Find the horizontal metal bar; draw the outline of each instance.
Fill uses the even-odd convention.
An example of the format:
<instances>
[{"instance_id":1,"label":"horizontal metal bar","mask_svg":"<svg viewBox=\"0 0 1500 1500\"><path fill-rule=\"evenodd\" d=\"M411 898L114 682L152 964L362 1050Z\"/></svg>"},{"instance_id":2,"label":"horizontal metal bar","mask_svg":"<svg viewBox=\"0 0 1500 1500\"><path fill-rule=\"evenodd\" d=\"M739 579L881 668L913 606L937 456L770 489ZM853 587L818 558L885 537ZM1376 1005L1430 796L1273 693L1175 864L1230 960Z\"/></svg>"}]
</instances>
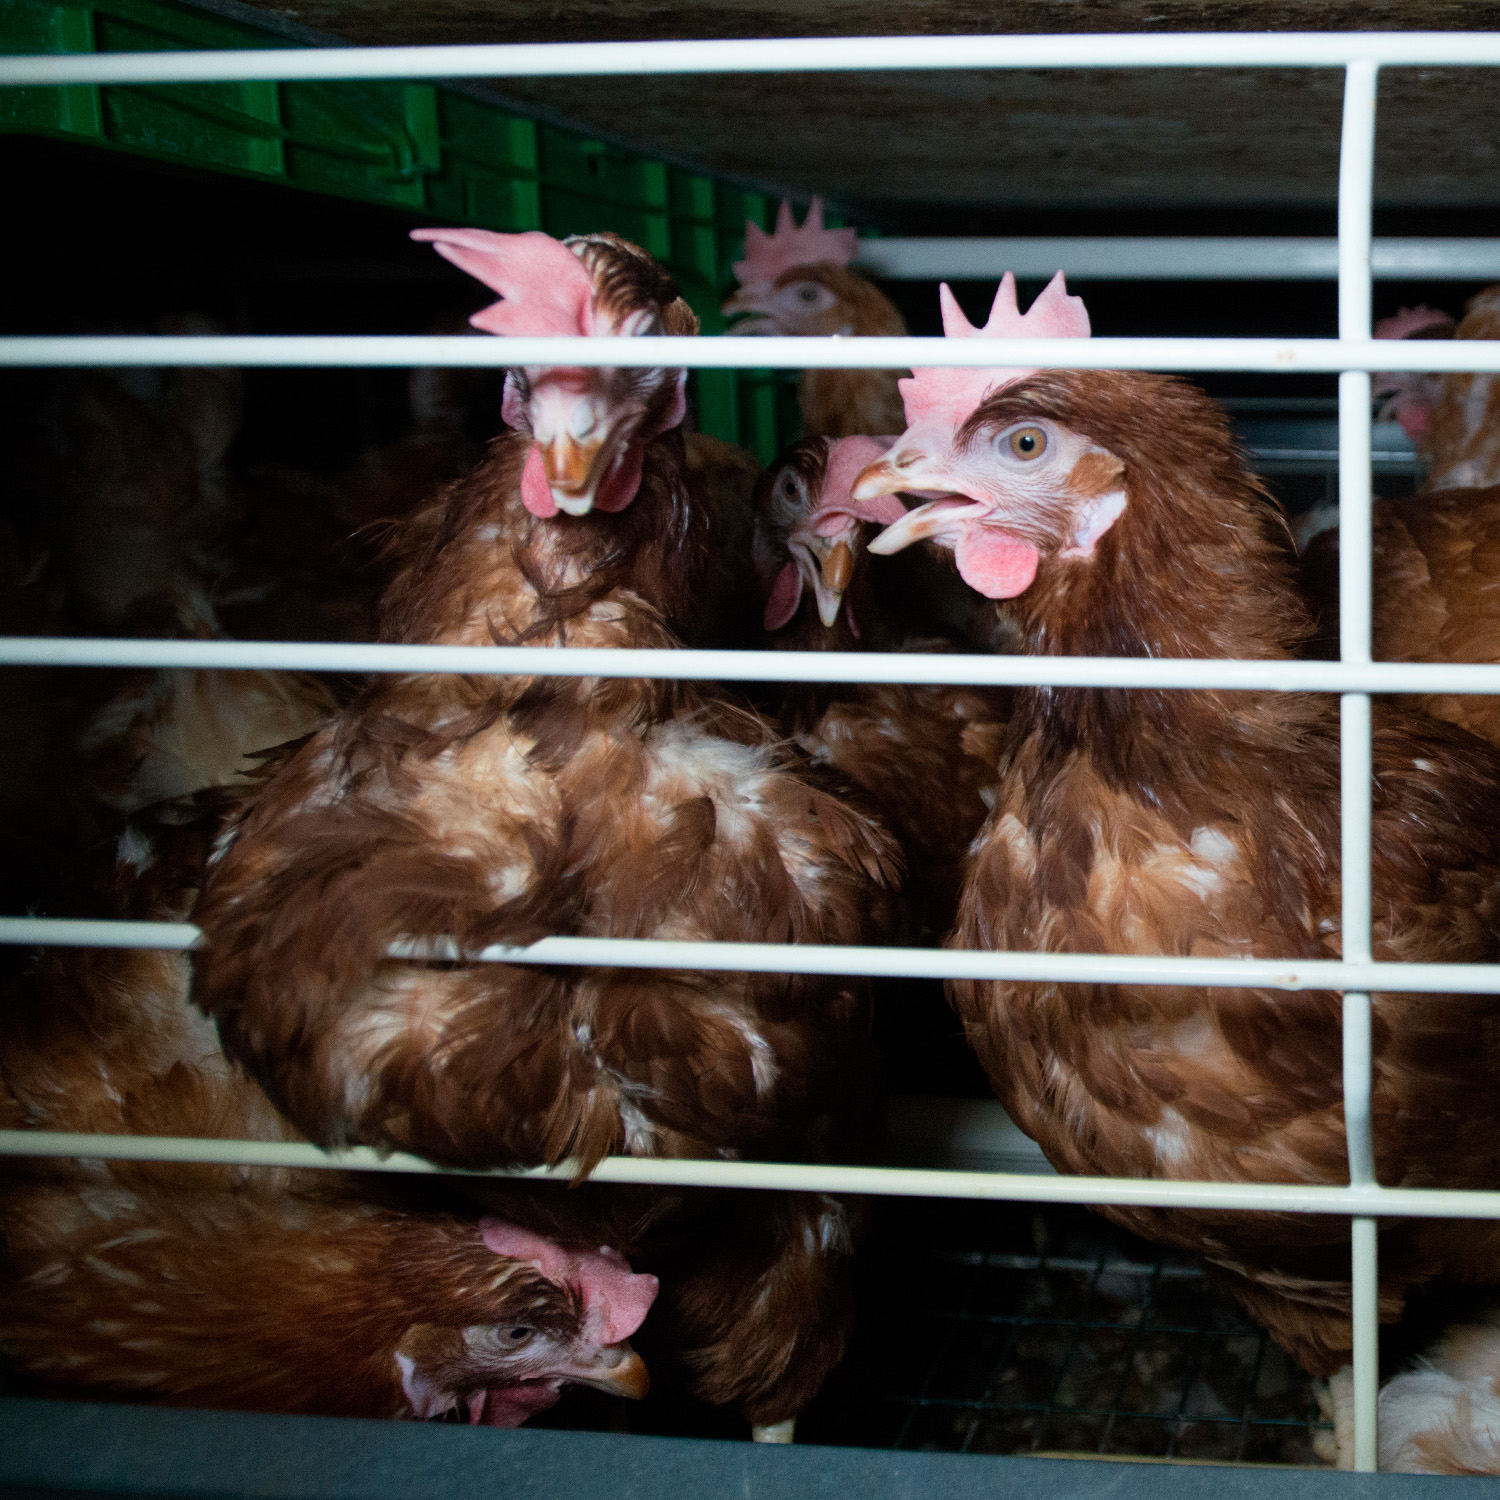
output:
<instances>
[{"instance_id":1,"label":"horizontal metal bar","mask_svg":"<svg viewBox=\"0 0 1500 1500\"><path fill-rule=\"evenodd\" d=\"M975 35L426 46L18 56L0 58L0 85L217 82L243 80L299 80L625 76L683 74L961 70L1039 68L1233 67L1335 67L1360 58L1397 66L1500 66L1500 34L1489 32L1390 32L1308 33L1222 32L1088 35Z\"/></svg>"},{"instance_id":2,"label":"horizontal metal bar","mask_svg":"<svg viewBox=\"0 0 1500 1500\"><path fill-rule=\"evenodd\" d=\"M81 367L214 366L304 368L573 366L762 369L956 367L991 367L1002 354L1007 365L1063 369L1129 369L1179 371L1338 372L1362 370L1500 371L1500 341L1171 338L1007 339L1001 349L991 341L926 337L799 338L775 336L653 337L630 338L540 337L477 338L458 335L112 336L0 337L0 367Z\"/></svg>"},{"instance_id":3,"label":"horizontal metal bar","mask_svg":"<svg viewBox=\"0 0 1500 1500\"><path fill-rule=\"evenodd\" d=\"M1180 1182L1162 1180L951 1171L933 1169L621 1157L609 1157L596 1167L587 1180L603 1183L864 1194L882 1196L1315 1213L1345 1216L1500 1219L1500 1192L1281 1184ZM367 1147L330 1154L311 1144L27 1131L0 1131L0 1157L153 1161L575 1182L578 1166L568 1161L554 1167L478 1170L450 1169L404 1153L380 1154Z\"/></svg>"},{"instance_id":4,"label":"horizontal metal bar","mask_svg":"<svg viewBox=\"0 0 1500 1500\"><path fill-rule=\"evenodd\" d=\"M1140 688L1243 691L1500 694L1500 665L1312 661L1070 657L1062 656L523 647L51 637L0 637L0 665L401 673L437 673L752 682L820 682Z\"/></svg>"},{"instance_id":5,"label":"horizontal metal bar","mask_svg":"<svg viewBox=\"0 0 1500 1500\"><path fill-rule=\"evenodd\" d=\"M1263 448L1253 447L1245 450L1252 466L1258 469L1270 465L1286 468L1337 468L1338 452L1334 449ZM1421 473L1427 468L1427 461L1414 453L1377 452L1372 455L1372 467L1394 472Z\"/></svg>"},{"instance_id":6,"label":"horizontal metal bar","mask_svg":"<svg viewBox=\"0 0 1500 1500\"><path fill-rule=\"evenodd\" d=\"M1061 268L1071 280L1334 280L1337 275L1337 239L1302 237L1144 237L988 238L974 237L861 239L856 263L874 275L893 280L991 280L1006 268L1019 277L1049 278ZM1370 263L1375 279L1486 280L1500 277L1500 238L1405 238L1374 240Z\"/></svg>"},{"instance_id":7,"label":"horizontal metal bar","mask_svg":"<svg viewBox=\"0 0 1500 1500\"><path fill-rule=\"evenodd\" d=\"M466 955L446 939L414 940L391 948L395 959L514 963L534 965L863 976L868 977L1152 984L1236 988L1248 986L1287 991L1348 989L1421 993L1500 994L1500 965L1425 963L1343 962L1337 960L1200 958L802 944L732 943L556 935L525 946L494 945ZM0 945L189 950L200 936L192 924L0 917Z\"/></svg>"}]
</instances>

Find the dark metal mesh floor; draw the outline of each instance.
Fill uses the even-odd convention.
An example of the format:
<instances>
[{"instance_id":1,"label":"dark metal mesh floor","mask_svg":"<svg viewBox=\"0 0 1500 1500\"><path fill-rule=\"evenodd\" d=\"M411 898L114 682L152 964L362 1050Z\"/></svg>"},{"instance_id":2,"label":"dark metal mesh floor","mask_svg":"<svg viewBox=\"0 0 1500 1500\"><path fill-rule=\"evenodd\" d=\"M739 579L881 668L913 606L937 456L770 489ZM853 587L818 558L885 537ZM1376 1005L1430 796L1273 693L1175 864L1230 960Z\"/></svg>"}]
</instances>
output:
<instances>
[{"instance_id":1,"label":"dark metal mesh floor","mask_svg":"<svg viewBox=\"0 0 1500 1500\"><path fill-rule=\"evenodd\" d=\"M797 1441L884 1449L1010 1454L1042 1453L1316 1466L1315 1436L1329 1425L1319 1411L1314 1385L1188 1256L1164 1253L1081 1208L1033 1210L1024 1205L886 1200L869 1204L872 1220L859 1270L859 1324L845 1359L798 1422ZM653 1389L646 1401L630 1404L577 1388L533 1425L744 1440L747 1427L732 1411L711 1411L683 1396L667 1363L652 1362Z\"/></svg>"},{"instance_id":2,"label":"dark metal mesh floor","mask_svg":"<svg viewBox=\"0 0 1500 1500\"><path fill-rule=\"evenodd\" d=\"M799 1438L892 1448L995 1453L1061 1452L1287 1464L1315 1464L1314 1435L1324 1425L1312 1383L1189 1257L1165 1253L1082 1210L1032 1212L1015 1205L881 1205L888 1233L864 1287L861 1329L845 1365L799 1427ZM899 1215L918 1219L903 1233L890 1221Z\"/></svg>"},{"instance_id":3,"label":"dark metal mesh floor","mask_svg":"<svg viewBox=\"0 0 1500 1500\"><path fill-rule=\"evenodd\" d=\"M921 1382L886 1399L900 1414L891 1447L1002 1453L1056 1451L1288 1463L1315 1462L1310 1437L1319 1417L1309 1380L1195 1266L1139 1253L1143 1246L1102 1247L1097 1254L957 1254L938 1261L952 1276L953 1303L937 1313L940 1336Z\"/></svg>"}]
</instances>

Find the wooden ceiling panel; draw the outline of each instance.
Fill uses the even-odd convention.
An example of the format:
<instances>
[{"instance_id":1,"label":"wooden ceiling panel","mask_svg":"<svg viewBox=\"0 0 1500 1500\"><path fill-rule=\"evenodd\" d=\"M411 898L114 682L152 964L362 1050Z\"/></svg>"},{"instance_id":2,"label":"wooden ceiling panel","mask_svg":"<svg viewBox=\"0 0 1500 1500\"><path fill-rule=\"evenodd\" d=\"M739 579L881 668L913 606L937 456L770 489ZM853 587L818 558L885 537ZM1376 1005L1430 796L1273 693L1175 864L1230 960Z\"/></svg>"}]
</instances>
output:
<instances>
[{"instance_id":1,"label":"wooden ceiling panel","mask_svg":"<svg viewBox=\"0 0 1500 1500\"><path fill-rule=\"evenodd\" d=\"M1336 180L1340 79L1334 71L1173 70L749 76L503 81L497 87L527 105L666 156L787 190L823 193L854 211L950 205L1005 211L1188 208L1304 209L1331 205ZM261 0L260 8L362 44L875 34L1177 30L1487 29L1498 24L1494 0L1020 0L993 5L964 0L747 0L674 6L619 0L543 5L523 0L302 0L292 6ZM1500 206L1500 79L1493 70L1388 70L1382 75L1377 200L1398 208Z\"/></svg>"}]
</instances>

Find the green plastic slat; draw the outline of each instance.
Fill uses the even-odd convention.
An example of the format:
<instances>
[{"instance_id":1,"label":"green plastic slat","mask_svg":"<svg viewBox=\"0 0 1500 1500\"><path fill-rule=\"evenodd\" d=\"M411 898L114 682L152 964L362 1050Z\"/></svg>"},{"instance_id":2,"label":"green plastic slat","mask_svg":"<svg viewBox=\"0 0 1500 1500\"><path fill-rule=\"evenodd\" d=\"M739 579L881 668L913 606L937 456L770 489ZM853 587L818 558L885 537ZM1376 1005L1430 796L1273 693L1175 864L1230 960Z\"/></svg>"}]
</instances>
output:
<instances>
[{"instance_id":1,"label":"green plastic slat","mask_svg":"<svg viewBox=\"0 0 1500 1500\"><path fill-rule=\"evenodd\" d=\"M733 285L731 268L748 218L767 226L772 206L764 196L550 125L539 125L471 95L421 82L351 81L0 89L0 131L61 138L401 210L431 223L459 223L512 232L539 228L557 236L608 229L628 237L668 263L708 334L724 330L720 304ZM286 46L286 38L165 0L0 0L0 51L15 54ZM766 375L704 371L693 380L702 429L769 459L796 430L795 402L789 406Z\"/></svg>"}]
</instances>

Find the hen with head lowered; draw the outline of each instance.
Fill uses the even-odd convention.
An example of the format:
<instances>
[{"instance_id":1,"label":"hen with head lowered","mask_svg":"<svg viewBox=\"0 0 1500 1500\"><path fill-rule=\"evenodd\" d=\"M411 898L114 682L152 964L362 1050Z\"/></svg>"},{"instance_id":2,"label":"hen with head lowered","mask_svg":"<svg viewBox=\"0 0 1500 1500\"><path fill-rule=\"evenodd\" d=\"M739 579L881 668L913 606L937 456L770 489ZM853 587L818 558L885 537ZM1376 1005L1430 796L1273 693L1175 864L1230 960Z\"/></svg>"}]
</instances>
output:
<instances>
[{"instance_id":1,"label":"hen with head lowered","mask_svg":"<svg viewBox=\"0 0 1500 1500\"><path fill-rule=\"evenodd\" d=\"M965 850L984 819L996 776L998 741L1009 700L1006 689L893 684L788 684L778 720L817 764L828 766L864 792L901 844L906 864L905 901L910 931L944 935L953 924ZM856 502L850 492L855 477L889 448L889 438L805 438L790 447L764 475L758 488L754 556L767 598L763 622L774 647L795 650L948 652L957 648L933 608L944 592L932 587L926 569L934 561L916 551L898 559L871 559L866 544L874 529L905 514L894 495Z\"/></svg>"},{"instance_id":2,"label":"hen with head lowered","mask_svg":"<svg viewBox=\"0 0 1500 1500\"><path fill-rule=\"evenodd\" d=\"M217 1019L228 1051L249 1067L288 1116L318 1142L401 1148L463 1166L599 1161L608 1154L834 1159L860 1150L871 1080L865 987L843 978L564 968L477 960L489 944L523 946L547 935L861 943L878 931L900 861L886 833L842 803L761 719L712 690L656 681L411 675L387 678L285 760L231 823L203 894L195 997ZM713 612L710 525L683 454L683 371L531 368L509 373L505 409L513 427L479 468L415 515L400 533L402 565L382 607L386 640L430 643L672 648ZM767 1426L793 1418L840 1355L849 1311L842 1277L850 1249L845 1208L831 1199L737 1194L662 1294L701 1393ZM697 325L664 269L638 248L606 234L570 240L447 229L421 234L505 296L474 322L500 333L691 334ZM692 1241L694 1203L655 1193L619 1248L640 1264L665 1237ZM416 939L452 941L463 961L393 958L390 947ZM595 1194L569 1198L587 1223Z\"/></svg>"},{"instance_id":3,"label":"hen with head lowered","mask_svg":"<svg viewBox=\"0 0 1500 1500\"><path fill-rule=\"evenodd\" d=\"M986 598L1005 601L1033 654L1281 660L1294 656L1309 626L1295 589L1282 518L1236 452L1223 413L1192 385L1152 373L922 370L906 388L909 430L854 486L855 497L936 491L871 543L881 553L927 537L953 549L959 573ZM969 864L954 943L968 949L1187 956L1327 958L1340 953L1339 709L1329 698L1294 693L1036 688L1016 691L995 805ZM959 982L951 990L967 1031L1007 1109L1063 1172L1202 1180L1335 1183L1347 1181L1338 995L1158 985ZM1494 962L1500 955L1500 756L1487 744L1423 715L1376 706L1372 846L1376 958ZM1500 1044L1490 997L1375 995L1373 1136L1378 1180L1393 1185L1496 1187L1494 1087ZM1312 1372L1332 1372L1350 1357L1348 1223L1330 1217L1147 1209L1106 1209L1135 1232L1201 1252L1285 1347ZM1381 1227L1381 1317L1399 1317L1406 1291L1436 1275L1500 1278L1493 1238L1446 1222L1401 1221ZM1056 280L1023 320L1007 277L985 330L973 330L945 293L949 335L1087 335L1087 314Z\"/></svg>"},{"instance_id":4,"label":"hen with head lowered","mask_svg":"<svg viewBox=\"0 0 1500 1500\"><path fill-rule=\"evenodd\" d=\"M815 197L803 226L796 226L789 202L782 201L774 234L768 235L753 222L746 222L745 258L733 267L741 287L723 304L724 315L740 317L734 333L794 336L902 336L908 331L899 310L867 279L849 266L856 249L855 229L825 230L821 200ZM804 371L797 388L805 436L844 437L898 431L903 424L896 370L813 370Z\"/></svg>"},{"instance_id":5,"label":"hen with head lowered","mask_svg":"<svg viewBox=\"0 0 1500 1500\"><path fill-rule=\"evenodd\" d=\"M564 1384L581 1383L634 1398L646 1394L646 1367L626 1341L651 1306L656 1279L634 1274L614 1250L571 1250L503 1220L432 1204L417 1192L347 1172L68 1159L10 1162L0 1182L0 1349L24 1390L206 1406L331 1415L438 1418L511 1427L555 1403ZM0 994L6 1048L0 1062L0 1128L291 1142L298 1135L225 1055L189 996L186 956L153 951L51 950ZM181 920L192 897L211 830L202 819L177 826L132 825L121 845L115 914L149 920Z\"/></svg>"}]
</instances>

